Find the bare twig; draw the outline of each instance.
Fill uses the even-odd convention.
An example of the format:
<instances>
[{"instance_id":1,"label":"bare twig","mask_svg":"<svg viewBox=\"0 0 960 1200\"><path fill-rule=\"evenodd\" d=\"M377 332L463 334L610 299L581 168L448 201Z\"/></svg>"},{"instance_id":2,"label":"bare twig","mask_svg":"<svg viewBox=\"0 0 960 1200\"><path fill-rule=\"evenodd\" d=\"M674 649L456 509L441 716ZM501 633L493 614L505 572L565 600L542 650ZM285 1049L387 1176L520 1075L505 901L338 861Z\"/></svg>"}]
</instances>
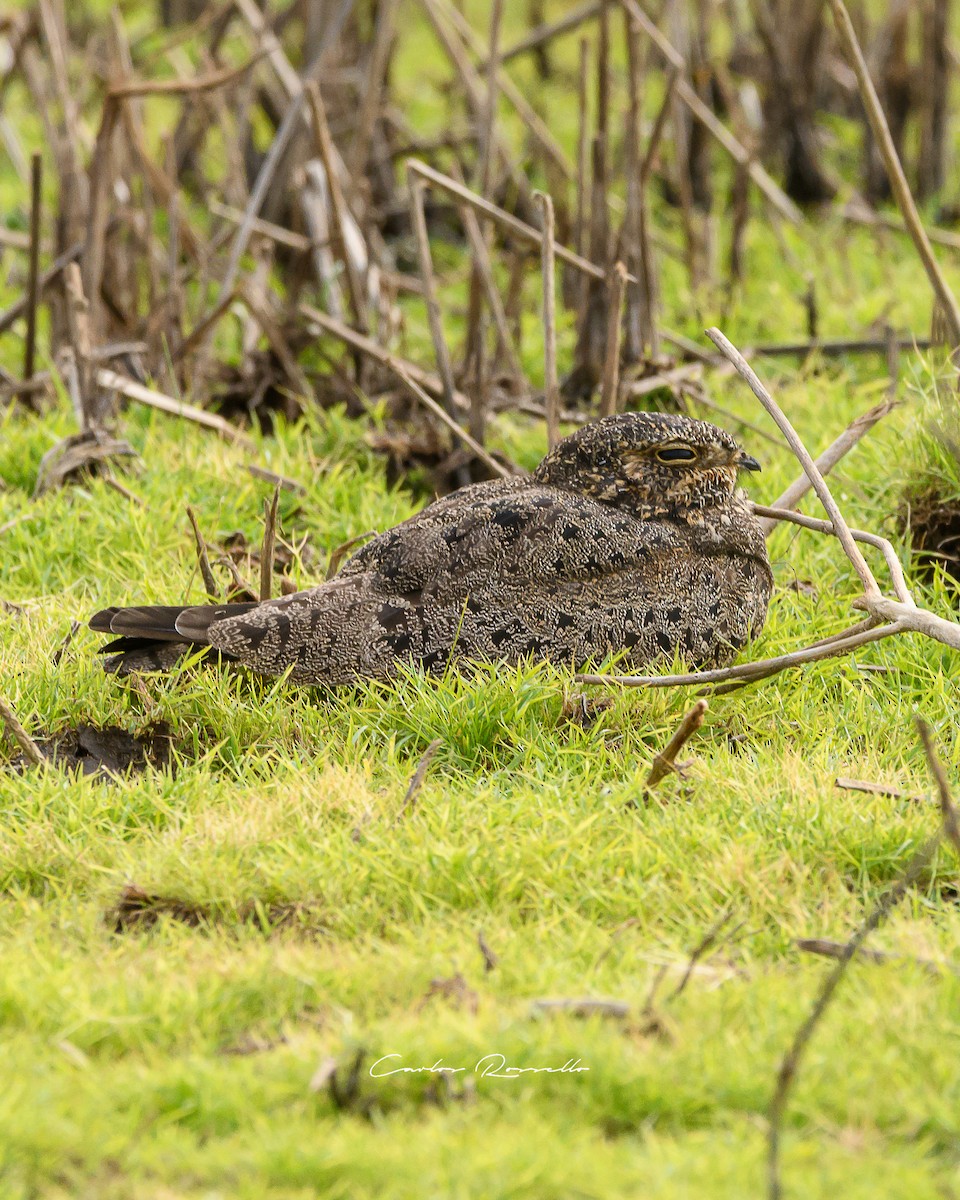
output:
<instances>
[{"instance_id":1,"label":"bare twig","mask_svg":"<svg viewBox=\"0 0 960 1200\"><path fill-rule=\"evenodd\" d=\"M720 934L729 922L734 912L734 904L729 904L721 912L717 919L706 932L701 940L690 954L685 971L676 987L665 999L664 1004L677 999L687 987L698 962L716 945ZM733 932L742 926L737 926Z\"/></svg>"},{"instance_id":2,"label":"bare twig","mask_svg":"<svg viewBox=\"0 0 960 1200\"><path fill-rule=\"evenodd\" d=\"M908 793L896 787L875 782L838 776L835 780L835 786L843 790L847 790L899 799L905 799L918 803L922 798Z\"/></svg>"},{"instance_id":3,"label":"bare twig","mask_svg":"<svg viewBox=\"0 0 960 1200\"><path fill-rule=\"evenodd\" d=\"M859 954L860 960L880 965L891 963L913 963L922 967L933 975L941 975L945 973L958 974L957 968L926 958L896 954L861 947ZM846 943L820 938L798 938L796 942L797 948L802 952L838 960L845 956L847 948Z\"/></svg>"},{"instance_id":4,"label":"bare twig","mask_svg":"<svg viewBox=\"0 0 960 1200\"><path fill-rule=\"evenodd\" d=\"M798 1029L791 1044L782 1061L768 1112L768 1195L771 1200L780 1200L782 1193L780 1162L780 1148L784 1118L792 1087L807 1047L849 965L871 932L884 922L893 908L916 882L930 864L942 837L939 831L915 853L897 882L881 896L869 914L846 944L834 968L826 977L809 1015Z\"/></svg>"},{"instance_id":5,"label":"bare twig","mask_svg":"<svg viewBox=\"0 0 960 1200\"><path fill-rule=\"evenodd\" d=\"M100 368L96 375L97 382L105 389L118 391L128 399L193 422L215 431L225 438L253 450L253 442L223 418L175 399L106 368Z\"/></svg>"},{"instance_id":6,"label":"bare twig","mask_svg":"<svg viewBox=\"0 0 960 1200\"><path fill-rule=\"evenodd\" d=\"M747 382L754 394L778 426L799 461L828 514L845 553L862 581L866 597L880 598L879 587L857 546L829 489L811 456L785 415L740 353L716 327L707 330L707 335Z\"/></svg>"},{"instance_id":7,"label":"bare twig","mask_svg":"<svg viewBox=\"0 0 960 1200\"><path fill-rule=\"evenodd\" d=\"M889 401L874 407L854 420L826 450L816 459L816 466L822 476L826 476L840 460L844 457L875 424L897 406L895 401ZM812 486L805 472L768 507L780 509L790 509L796 506ZM777 522L774 518L766 517L761 519L761 526L767 535L771 532Z\"/></svg>"},{"instance_id":8,"label":"bare twig","mask_svg":"<svg viewBox=\"0 0 960 1200\"><path fill-rule=\"evenodd\" d=\"M477 937L477 941L478 947L483 957L485 972L489 973L497 966L499 959L498 955L492 950L487 941L482 930L478 930Z\"/></svg>"},{"instance_id":9,"label":"bare twig","mask_svg":"<svg viewBox=\"0 0 960 1200\"><path fill-rule=\"evenodd\" d=\"M628 14L644 31L670 65L680 72L676 85L676 94L696 118L740 166L747 170L752 180L775 209L791 223L800 223L803 219L802 213L757 161L751 153L719 120L683 76L686 66L683 57L650 19L635 0L620 0Z\"/></svg>"},{"instance_id":10,"label":"bare twig","mask_svg":"<svg viewBox=\"0 0 960 1200\"><path fill-rule=\"evenodd\" d=\"M937 787L940 804L944 833L956 852L960 854L960 822L947 779L944 767L936 751L930 726L924 719L918 716L916 722L923 746L928 765Z\"/></svg>"},{"instance_id":11,"label":"bare twig","mask_svg":"<svg viewBox=\"0 0 960 1200\"><path fill-rule=\"evenodd\" d=\"M0 717L8 734L17 744L26 759L35 766L40 766L46 761L37 744L21 724L13 711L4 698L0 695Z\"/></svg>"},{"instance_id":12,"label":"bare twig","mask_svg":"<svg viewBox=\"0 0 960 1200\"><path fill-rule=\"evenodd\" d=\"M544 236L537 230L450 177L430 167L417 159L407 159L407 172L414 172L427 182L442 189L460 201L469 204L520 240L540 248ZM556 257L587 275L602 281L607 279L607 271L558 243L555 247ZM637 282L636 277L627 274L627 282Z\"/></svg>"},{"instance_id":13,"label":"bare twig","mask_svg":"<svg viewBox=\"0 0 960 1200\"><path fill-rule=\"evenodd\" d=\"M443 389L444 408L451 419L454 414L454 393L455 387L452 364L443 331L439 303L437 298L433 265L423 201L423 185L408 168L411 216L414 233L416 240L421 279L423 283L432 340Z\"/></svg>"},{"instance_id":14,"label":"bare twig","mask_svg":"<svg viewBox=\"0 0 960 1200\"><path fill-rule=\"evenodd\" d=\"M442 744L442 740L438 738L433 740L426 749L411 779L397 820L403 819L407 814L412 812L416 804L418 795L424 783L431 762Z\"/></svg>"},{"instance_id":15,"label":"bare twig","mask_svg":"<svg viewBox=\"0 0 960 1200\"><path fill-rule=\"evenodd\" d=\"M537 49L557 37L570 32L598 16L606 0L589 0L554 21L540 25L530 31L511 47L503 52L501 61L506 62L516 57Z\"/></svg>"},{"instance_id":16,"label":"bare twig","mask_svg":"<svg viewBox=\"0 0 960 1200\"><path fill-rule=\"evenodd\" d=\"M645 784L645 790L652 789L667 775L671 772L680 770L675 761L678 754L685 744L702 725L708 708L708 700L700 698L685 715L677 729L665 747L655 757Z\"/></svg>"}]
</instances>

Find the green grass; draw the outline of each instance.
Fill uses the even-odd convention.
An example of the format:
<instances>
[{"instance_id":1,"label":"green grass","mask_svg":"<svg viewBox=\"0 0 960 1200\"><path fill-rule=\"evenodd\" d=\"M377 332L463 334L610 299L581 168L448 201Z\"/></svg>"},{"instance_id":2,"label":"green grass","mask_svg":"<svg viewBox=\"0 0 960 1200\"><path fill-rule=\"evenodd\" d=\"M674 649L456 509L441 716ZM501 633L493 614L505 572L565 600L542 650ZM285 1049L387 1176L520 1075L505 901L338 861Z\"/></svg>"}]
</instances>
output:
<instances>
[{"instance_id":1,"label":"green grass","mask_svg":"<svg viewBox=\"0 0 960 1200\"><path fill-rule=\"evenodd\" d=\"M100 783L54 770L13 772L14 746L0 742L0 1196L7 1197L522 1197L738 1197L763 1193L767 1106L781 1057L830 966L795 949L801 935L845 939L939 821L912 716L929 719L952 780L959 764L957 658L940 645L905 636L713 700L687 775L643 796L649 766L692 700L688 692L610 691L611 704L583 729L564 706L582 691L566 673L535 664L369 686L334 696L192 667L133 686L103 674L85 629L52 664L69 626L105 603L202 599L185 507L191 503L211 540L239 530L256 544L268 488L243 469L252 461L301 480L307 494L280 497L284 538L308 548L292 569L301 586L322 578L328 553L349 537L403 520L420 501L385 485L383 463L365 444L366 425L326 411L240 451L189 425L130 408L121 424L143 461L126 479L142 509L96 480L30 500L41 456L74 426L66 403L45 418L0 414L0 528L0 575L0 690L37 737L84 722L142 732L162 720L173 730L175 768ZM887 965L853 964L810 1048L788 1112L783 1173L793 1196L946 1197L960 1190L960 980L948 970L934 977L911 957L960 962L957 859L946 849L871 944L907 957ZM930 290L903 238L848 228L829 216L785 233L787 256L759 213L749 226L747 283L729 304L720 288L691 295L677 263L664 264L665 323L692 336L718 322L736 343L801 334L807 274L816 280L823 336L856 334L880 319L924 333ZM904 360L903 403L834 473L835 491L851 523L892 537L920 600L942 616L956 616L956 592L917 579L895 517L903 492L928 479L958 495L958 467L928 436L938 361ZM790 527L770 539L778 587L765 630L745 654L773 656L844 628L859 583L834 541ZM800 433L817 449L884 393L881 357L761 366ZM127 883L201 912L199 927L164 915L151 927L116 932L110 915ZM765 466L752 494L771 501L798 472L788 452L727 421ZM430 128L437 62L417 76L414 37L399 62L413 122ZM490 439L529 467L545 445L535 423L497 417ZM626 1020L538 1012L540 997L610 997L630 1004ZM310 1080L330 1055L342 1080L362 1049L358 1099L344 1107ZM742 384L708 373L707 386L717 403L773 432ZM694 948L728 905L736 932L698 965L682 994L673 997ZM465 1067L447 1091L422 1072L371 1078L370 1064L388 1054L397 1065ZM519 1067L586 1066L582 1072L480 1078L474 1065L492 1053ZM444 308L453 342L462 327L463 270L452 255ZM835 788L838 774L885 782L923 800L856 794ZM562 78L542 95L567 145L575 134ZM412 811L403 811L408 782L433 739L441 742ZM428 362L425 313L406 312L411 349ZM530 321L523 356L536 377L542 351ZM480 931L499 959L488 973L476 940ZM18 330L0 346L8 366L19 358ZM663 235L677 237L676 216L658 211ZM23 206L7 171L0 194ZM527 64L515 75L533 92Z\"/></svg>"}]
</instances>

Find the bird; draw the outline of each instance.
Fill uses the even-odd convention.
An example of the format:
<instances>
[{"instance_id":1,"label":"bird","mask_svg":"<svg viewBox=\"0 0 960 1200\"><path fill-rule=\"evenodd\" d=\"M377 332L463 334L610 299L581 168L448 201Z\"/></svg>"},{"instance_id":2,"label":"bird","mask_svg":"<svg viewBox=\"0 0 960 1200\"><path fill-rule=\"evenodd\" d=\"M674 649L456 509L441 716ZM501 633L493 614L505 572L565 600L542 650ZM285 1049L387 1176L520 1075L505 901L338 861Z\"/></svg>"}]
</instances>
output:
<instances>
[{"instance_id":1,"label":"bird","mask_svg":"<svg viewBox=\"0 0 960 1200\"><path fill-rule=\"evenodd\" d=\"M697 669L725 665L764 624L773 581L762 529L738 480L739 471L761 468L723 428L679 414L624 412L588 423L555 444L532 474L465 485L365 544L330 579L314 588L257 603L106 608L89 619L92 630L120 636L102 648L109 670L125 672L169 666L189 649L205 647L266 677L284 676L298 684L338 686L396 677L403 663L433 673L474 660L513 663L529 658L578 667L618 655L633 669L678 655Z\"/></svg>"}]
</instances>

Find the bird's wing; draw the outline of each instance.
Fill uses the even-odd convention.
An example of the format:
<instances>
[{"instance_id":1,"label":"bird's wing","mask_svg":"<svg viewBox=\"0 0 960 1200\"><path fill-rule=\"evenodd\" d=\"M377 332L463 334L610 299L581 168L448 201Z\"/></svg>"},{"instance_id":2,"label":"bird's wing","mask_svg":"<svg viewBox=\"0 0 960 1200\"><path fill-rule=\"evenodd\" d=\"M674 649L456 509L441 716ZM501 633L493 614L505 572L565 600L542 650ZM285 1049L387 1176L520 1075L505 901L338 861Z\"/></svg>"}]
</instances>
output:
<instances>
[{"instance_id":1,"label":"bird's wing","mask_svg":"<svg viewBox=\"0 0 960 1200\"><path fill-rule=\"evenodd\" d=\"M508 480L506 485L480 485L452 494L364 546L345 566L337 578L364 575L385 595L412 595L448 582L468 586L492 572L505 581L597 578L609 572L620 572L659 550L667 551L679 545L678 532L667 523L639 520L627 512L578 495L524 481L520 487Z\"/></svg>"}]
</instances>

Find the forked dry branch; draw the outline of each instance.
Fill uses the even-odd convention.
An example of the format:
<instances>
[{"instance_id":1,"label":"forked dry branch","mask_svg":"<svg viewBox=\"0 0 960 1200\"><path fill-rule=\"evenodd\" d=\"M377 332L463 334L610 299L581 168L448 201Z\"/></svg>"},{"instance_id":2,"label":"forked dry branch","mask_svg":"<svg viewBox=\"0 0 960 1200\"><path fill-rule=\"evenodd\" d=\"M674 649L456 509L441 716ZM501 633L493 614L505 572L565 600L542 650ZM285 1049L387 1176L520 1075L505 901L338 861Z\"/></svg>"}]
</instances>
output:
<instances>
[{"instance_id":1,"label":"forked dry branch","mask_svg":"<svg viewBox=\"0 0 960 1200\"><path fill-rule=\"evenodd\" d=\"M863 584L863 594L852 602L854 607L868 613L867 619L838 634L782 656L717 669L678 675L645 676L585 674L577 675L578 682L639 687L662 687L723 684L734 686L763 679L795 666L847 653L863 645L900 633L917 632L960 651L960 626L918 606L910 594L899 559L891 543L878 535L849 528L817 465L790 422L741 354L716 327L706 333L746 382L777 425L800 464L811 488L816 492L830 519L825 521L780 508L754 507L759 516L773 522L784 520L837 537L847 557ZM881 550L890 575L894 597L886 596L860 550L858 542Z\"/></svg>"}]
</instances>

